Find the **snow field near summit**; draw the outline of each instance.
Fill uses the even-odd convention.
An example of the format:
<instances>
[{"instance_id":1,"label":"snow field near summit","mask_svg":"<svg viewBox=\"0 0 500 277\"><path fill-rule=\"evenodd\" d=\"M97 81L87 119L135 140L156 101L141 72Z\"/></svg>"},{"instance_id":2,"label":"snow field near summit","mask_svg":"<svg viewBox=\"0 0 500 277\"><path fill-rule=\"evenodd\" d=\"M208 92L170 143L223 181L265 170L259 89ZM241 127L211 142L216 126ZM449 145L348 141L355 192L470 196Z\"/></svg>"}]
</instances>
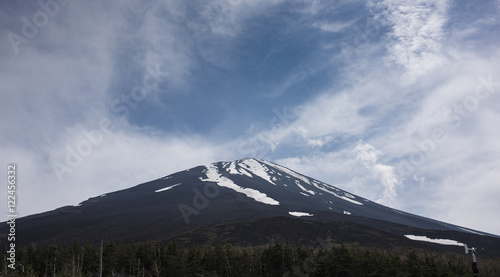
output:
<instances>
[{"instance_id":1,"label":"snow field near summit","mask_svg":"<svg viewBox=\"0 0 500 277\"><path fill-rule=\"evenodd\" d=\"M257 176L258 176L272 184L276 186L276 184L271 180L271 176L267 173L269 170L268 168L257 161L253 159L247 159L239 163L240 167L244 168Z\"/></svg>"},{"instance_id":2,"label":"snow field near summit","mask_svg":"<svg viewBox=\"0 0 500 277\"><path fill-rule=\"evenodd\" d=\"M268 168L260 163L254 159L246 159L238 163L237 162L223 163L223 168L225 168L228 173L235 175L235 174L240 175L245 175L253 179L253 175L257 176L274 185L277 185L273 182L278 180L276 177L272 177L268 174L269 170ZM237 164L240 168L235 168Z\"/></svg>"},{"instance_id":3,"label":"snow field near summit","mask_svg":"<svg viewBox=\"0 0 500 277\"><path fill-rule=\"evenodd\" d=\"M235 184L233 181L223 176L219 173L218 168L213 164L209 164L211 165L206 166L206 170L205 172L207 179L200 178L201 181L210 182L216 182L219 186L226 187L240 193L242 193L256 201L266 204L271 205L279 205L279 202L267 196L266 194L254 189L248 188L244 188Z\"/></svg>"},{"instance_id":4,"label":"snow field near summit","mask_svg":"<svg viewBox=\"0 0 500 277\"><path fill-rule=\"evenodd\" d=\"M290 215L298 217L305 216L313 216L313 214L311 214L303 212L289 212Z\"/></svg>"},{"instance_id":5,"label":"snow field near summit","mask_svg":"<svg viewBox=\"0 0 500 277\"><path fill-rule=\"evenodd\" d=\"M365 205L356 199L357 197L340 189L333 187L295 172L287 168L264 160L248 158L239 161L227 162L222 162L222 168L232 175L244 175L252 178L256 176L276 186L279 179L275 176L285 177L289 179L294 178L295 185L302 190L301 194L304 196L319 195L323 195L323 193L313 190L307 188L307 185L314 187L324 192L351 203L358 205ZM219 185L234 189L236 191L243 193L257 201L272 205L279 205L279 201L269 197L264 193L257 190L238 186L231 180L221 175L216 166L213 164L207 167L207 177L210 174L216 174L203 181L209 180L220 183Z\"/></svg>"},{"instance_id":6,"label":"snow field near summit","mask_svg":"<svg viewBox=\"0 0 500 277\"><path fill-rule=\"evenodd\" d=\"M459 242L454 240L446 239L432 239L425 236L407 235L404 236L407 237L409 239L417 241L421 241L439 244L443 245L460 246L464 246L464 243Z\"/></svg>"},{"instance_id":7,"label":"snow field near summit","mask_svg":"<svg viewBox=\"0 0 500 277\"><path fill-rule=\"evenodd\" d=\"M226 163L222 166L225 168L227 167L228 174L229 173L234 175L236 174L241 175L245 175L251 178L253 177L251 174L244 169L240 168L240 170L236 169L236 162L233 162L229 163L229 167L228 168Z\"/></svg>"}]
</instances>

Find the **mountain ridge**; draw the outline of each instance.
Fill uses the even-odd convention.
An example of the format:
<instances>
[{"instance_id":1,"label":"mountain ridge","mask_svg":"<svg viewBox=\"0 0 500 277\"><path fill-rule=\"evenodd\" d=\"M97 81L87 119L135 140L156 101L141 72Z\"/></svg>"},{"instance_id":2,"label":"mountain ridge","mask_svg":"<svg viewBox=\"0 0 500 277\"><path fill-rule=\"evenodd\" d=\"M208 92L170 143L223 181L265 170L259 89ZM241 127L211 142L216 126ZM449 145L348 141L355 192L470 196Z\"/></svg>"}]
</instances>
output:
<instances>
[{"instance_id":1,"label":"mountain ridge","mask_svg":"<svg viewBox=\"0 0 500 277\"><path fill-rule=\"evenodd\" d=\"M249 225L248 230L266 230L261 223L284 218L291 218L283 221L289 227L284 236L297 237L292 230L310 223L312 233L307 237L322 236L321 232L333 229L344 230L334 224L348 228L352 234L335 233L340 237L344 237L356 242L356 233L359 240L370 244L369 233L377 233L380 241L406 241L408 245L426 243L411 241L403 235L426 235L434 238L464 240L469 244L474 241L478 246L493 247L492 255L500 254L500 240L498 236L392 209L307 176L281 165L260 159L246 158L233 161L222 161L195 167L125 189L90 198L74 206L66 206L50 211L17 219L17 232L21 244L38 243L67 243L75 239L96 242L103 238L132 242L145 240L162 241L180 237L188 241L207 242L201 238L205 228L223 223L244 234L247 230L241 226ZM234 242L238 242L238 234L227 231L216 236ZM268 230L268 236L281 235L272 230ZM256 239L253 243L261 243L263 239Z\"/></svg>"}]
</instances>

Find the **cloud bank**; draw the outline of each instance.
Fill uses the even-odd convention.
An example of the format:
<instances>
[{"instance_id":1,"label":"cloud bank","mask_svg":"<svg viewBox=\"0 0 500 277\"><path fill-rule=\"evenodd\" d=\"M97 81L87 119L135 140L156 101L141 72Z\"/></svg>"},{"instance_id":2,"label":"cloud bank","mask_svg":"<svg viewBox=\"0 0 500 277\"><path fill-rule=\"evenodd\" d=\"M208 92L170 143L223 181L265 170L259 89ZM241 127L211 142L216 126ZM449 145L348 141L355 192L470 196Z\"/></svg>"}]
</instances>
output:
<instances>
[{"instance_id":1,"label":"cloud bank","mask_svg":"<svg viewBox=\"0 0 500 277\"><path fill-rule=\"evenodd\" d=\"M335 186L395 208L472 228L500 234L500 224L496 221L500 192L497 187L500 133L495 125L500 119L500 72L496 63L500 56L497 48L500 6L494 0L477 3L472 7L447 1L383 1L357 2L301 1L297 2L221 0L207 3L188 3L184 1L83 3L59 1L48 10L36 3L26 4L6 2L0 6L1 114L0 159L4 165L13 162L19 165L19 214L26 215L77 203L89 197L125 188L201 164L250 156L271 160Z\"/></svg>"}]
</instances>

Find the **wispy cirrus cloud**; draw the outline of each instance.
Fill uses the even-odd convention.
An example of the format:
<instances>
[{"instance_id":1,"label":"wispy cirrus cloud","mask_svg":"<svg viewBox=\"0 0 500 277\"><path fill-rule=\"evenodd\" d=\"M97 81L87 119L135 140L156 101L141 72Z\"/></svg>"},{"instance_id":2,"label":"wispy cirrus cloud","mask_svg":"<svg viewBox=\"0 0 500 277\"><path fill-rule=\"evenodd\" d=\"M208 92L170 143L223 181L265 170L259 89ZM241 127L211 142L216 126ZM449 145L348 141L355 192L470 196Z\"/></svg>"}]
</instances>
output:
<instances>
[{"instance_id":1,"label":"wispy cirrus cloud","mask_svg":"<svg viewBox=\"0 0 500 277\"><path fill-rule=\"evenodd\" d=\"M409 84L413 83L420 77L442 65L443 61L442 45L445 34L444 28L447 21L447 15L448 1L420 0L421 1L391 0L379 1L374 5L379 13L379 16L383 17L391 30L387 35L389 39L387 46L388 55L387 59L408 71L403 75L401 80L403 84Z\"/></svg>"},{"instance_id":2,"label":"wispy cirrus cloud","mask_svg":"<svg viewBox=\"0 0 500 277\"><path fill-rule=\"evenodd\" d=\"M338 33L346 31L346 29L352 29L354 24L359 19L355 19L344 22L340 21L329 22L327 21L315 22L313 26L322 30L322 31L334 33Z\"/></svg>"}]
</instances>

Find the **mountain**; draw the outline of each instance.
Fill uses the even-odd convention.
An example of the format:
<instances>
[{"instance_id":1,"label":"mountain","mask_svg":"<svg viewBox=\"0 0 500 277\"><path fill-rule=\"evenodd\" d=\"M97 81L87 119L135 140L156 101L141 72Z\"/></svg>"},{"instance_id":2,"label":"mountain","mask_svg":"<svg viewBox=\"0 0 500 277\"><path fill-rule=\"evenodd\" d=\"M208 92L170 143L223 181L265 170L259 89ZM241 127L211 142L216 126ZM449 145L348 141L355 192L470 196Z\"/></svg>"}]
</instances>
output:
<instances>
[{"instance_id":1,"label":"mountain","mask_svg":"<svg viewBox=\"0 0 500 277\"><path fill-rule=\"evenodd\" d=\"M500 237L490 234L407 213L384 206L296 172L288 168L265 160L246 158L238 161L216 163L196 167L126 189L94 197L73 206L67 206L51 211L16 219L16 235L18 245L58 243L70 243L75 240L97 242L103 239L128 242L177 240L187 244L199 244L220 241L243 245L256 245L279 239L305 244L357 242L366 245L375 245L380 247L403 246L458 251L463 251L462 243L475 246L487 255L500 257ZM1 224L0 233L8 233L7 224Z\"/></svg>"}]
</instances>

